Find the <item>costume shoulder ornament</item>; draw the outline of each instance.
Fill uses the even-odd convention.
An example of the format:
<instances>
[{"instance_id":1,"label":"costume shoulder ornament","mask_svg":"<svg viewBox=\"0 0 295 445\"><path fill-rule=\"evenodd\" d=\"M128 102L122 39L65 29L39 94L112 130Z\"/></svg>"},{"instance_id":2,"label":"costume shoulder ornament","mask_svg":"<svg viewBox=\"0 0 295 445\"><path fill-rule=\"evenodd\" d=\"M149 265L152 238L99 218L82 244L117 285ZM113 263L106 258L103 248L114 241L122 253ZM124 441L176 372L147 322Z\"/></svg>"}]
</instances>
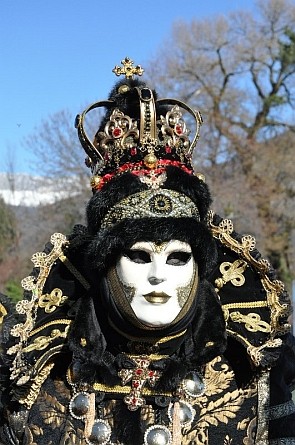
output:
<instances>
[{"instance_id":1,"label":"costume shoulder ornament","mask_svg":"<svg viewBox=\"0 0 295 445\"><path fill-rule=\"evenodd\" d=\"M41 386L48 376L54 365L52 358L62 350L66 341L72 319L68 314L69 309L73 303L73 291L68 284L67 274L85 288L89 286L86 281L65 255L65 251L68 245L68 239L61 233L54 233L50 239L50 245L42 252L35 253L32 258L34 266L33 274L23 279L22 284L26 298L17 303L16 311L22 319L11 328L10 335L16 339L15 344L8 349L7 354L13 357L10 378L13 384L15 397L23 404L29 407L33 404ZM55 279L50 279L53 273Z\"/></svg>"},{"instance_id":2,"label":"costume shoulder ornament","mask_svg":"<svg viewBox=\"0 0 295 445\"><path fill-rule=\"evenodd\" d=\"M277 280L271 266L267 260L263 258L255 248L256 244L255 238L250 235L238 235L234 230L232 221L226 219L222 219L213 213L209 211L209 226L219 246L219 261L218 267L214 272L211 277L220 298L227 327L227 333L244 345L254 365L263 367L273 364L279 355L279 348L282 343L281 336L291 330L288 321L291 309L290 301L281 281Z\"/></svg>"}]
</instances>

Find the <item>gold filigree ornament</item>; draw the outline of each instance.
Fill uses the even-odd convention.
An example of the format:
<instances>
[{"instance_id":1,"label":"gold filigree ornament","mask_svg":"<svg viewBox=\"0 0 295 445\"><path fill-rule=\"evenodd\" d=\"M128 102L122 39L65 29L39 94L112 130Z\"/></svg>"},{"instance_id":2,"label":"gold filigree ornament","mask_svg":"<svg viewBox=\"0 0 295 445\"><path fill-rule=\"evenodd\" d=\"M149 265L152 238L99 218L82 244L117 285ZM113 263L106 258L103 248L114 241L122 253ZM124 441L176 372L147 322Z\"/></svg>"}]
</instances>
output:
<instances>
[{"instance_id":1,"label":"gold filigree ornament","mask_svg":"<svg viewBox=\"0 0 295 445\"><path fill-rule=\"evenodd\" d=\"M260 315L256 313L249 313L246 315L241 314L240 312L236 311L237 312L232 312L230 315L230 319L235 322L240 323L244 323L247 330L251 332L259 332L257 331L266 332L271 332L271 328L269 324L270 323L265 322L261 319Z\"/></svg>"},{"instance_id":2,"label":"gold filigree ornament","mask_svg":"<svg viewBox=\"0 0 295 445\"><path fill-rule=\"evenodd\" d=\"M52 290L50 294L46 294L42 295L39 299L39 307L44 309L46 313L51 313L55 311L57 307L63 305L68 298L67 296L63 296L62 291L61 289L57 288L56 288Z\"/></svg>"},{"instance_id":3,"label":"gold filigree ornament","mask_svg":"<svg viewBox=\"0 0 295 445\"><path fill-rule=\"evenodd\" d=\"M245 283L245 279L244 275L243 275L247 267L247 263L243 260L238 259L232 263L228 262L223 262L220 266L220 270L222 277L215 280L215 283L217 287L217 291L221 289L227 282L231 282L235 286L241 286Z\"/></svg>"},{"instance_id":4,"label":"gold filigree ornament","mask_svg":"<svg viewBox=\"0 0 295 445\"><path fill-rule=\"evenodd\" d=\"M43 289L45 282L54 263L63 253L63 248L68 242L66 237L60 233L56 233L51 236L50 241L53 247L51 251L47 254L43 252L37 252L32 257L32 262L39 272L37 277L28 276L22 281L22 285L25 290L31 292L31 300L22 300L16 305L16 309L19 314L26 317L25 321L14 326L11 331L12 335L20 339L18 343L7 350L8 354L15 355L11 370L11 380L15 380L18 385L24 384L28 381L33 370L26 362L24 355L24 349L29 346L27 345L30 334L34 327L35 322L40 299L43 293Z\"/></svg>"}]
</instances>

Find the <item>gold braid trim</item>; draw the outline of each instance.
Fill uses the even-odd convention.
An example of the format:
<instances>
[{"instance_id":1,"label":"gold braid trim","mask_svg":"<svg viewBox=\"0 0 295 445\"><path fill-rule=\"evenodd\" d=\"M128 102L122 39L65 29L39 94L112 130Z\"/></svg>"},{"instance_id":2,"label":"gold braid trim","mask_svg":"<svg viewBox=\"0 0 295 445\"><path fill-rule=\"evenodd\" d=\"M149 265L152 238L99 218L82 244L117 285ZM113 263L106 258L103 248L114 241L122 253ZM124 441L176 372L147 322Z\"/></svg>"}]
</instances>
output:
<instances>
[{"instance_id":1,"label":"gold braid trim","mask_svg":"<svg viewBox=\"0 0 295 445\"><path fill-rule=\"evenodd\" d=\"M30 409L35 401L39 393L40 389L42 385L49 375L51 370L54 366L54 363L50 363L42 369L32 381L29 392L26 397L19 399L20 403L25 405L28 409Z\"/></svg>"},{"instance_id":2,"label":"gold braid trim","mask_svg":"<svg viewBox=\"0 0 295 445\"><path fill-rule=\"evenodd\" d=\"M50 326L52 326L60 324L69 325L71 324L71 320L67 319L57 319L55 320L54 320L45 324L34 330L30 333L30 337L33 336L38 333Z\"/></svg>"},{"instance_id":3,"label":"gold braid trim","mask_svg":"<svg viewBox=\"0 0 295 445\"><path fill-rule=\"evenodd\" d=\"M32 296L30 301L25 299L17 303L16 309L19 314L27 316L25 322L15 325L11 330L11 335L20 338L18 343L7 350L8 354L15 354L15 356L11 370L11 380L17 379L17 384L20 385L27 383L29 381L32 370L28 368L23 356L24 348L28 346L28 340L35 324L40 297L42 296L44 285L53 265L63 253L63 249L68 243L67 239L62 233L56 233L51 236L50 241L53 246L51 251L47 254L44 252L38 252L33 255L31 260L39 272L37 277L29 276L22 280L22 286L25 290L30 291Z\"/></svg>"},{"instance_id":4,"label":"gold braid trim","mask_svg":"<svg viewBox=\"0 0 295 445\"><path fill-rule=\"evenodd\" d=\"M131 389L130 386L124 386L116 385L111 387L106 385L101 384L102 383L97 383L97 382L93 384L93 388L95 391L99 391L109 393L129 394ZM147 396L163 396L172 397L172 392L160 392L162 393L144 387L141 391L141 394Z\"/></svg>"}]
</instances>

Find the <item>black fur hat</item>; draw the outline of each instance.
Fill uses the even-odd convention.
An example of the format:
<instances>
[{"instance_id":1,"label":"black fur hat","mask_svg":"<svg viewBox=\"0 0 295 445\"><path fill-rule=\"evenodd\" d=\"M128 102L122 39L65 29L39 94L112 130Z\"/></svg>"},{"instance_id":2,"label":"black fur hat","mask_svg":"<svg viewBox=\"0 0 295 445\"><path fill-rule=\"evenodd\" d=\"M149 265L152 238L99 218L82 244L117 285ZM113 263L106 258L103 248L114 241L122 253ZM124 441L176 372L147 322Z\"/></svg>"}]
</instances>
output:
<instances>
[{"instance_id":1,"label":"black fur hat","mask_svg":"<svg viewBox=\"0 0 295 445\"><path fill-rule=\"evenodd\" d=\"M109 228L101 230L101 222L110 208L127 196L146 190L147 186L141 183L137 177L129 173L116 177L99 191L95 193L88 203L87 212L88 230L92 238L87 254L87 261L93 269L99 269L102 273L112 265L120 253L138 241L151 241L162 242L174 239L186 242L191 245L194 257L199 266L200 277L204 277L211 269L214 263L216 255L215 243L206 225L206 215L211 201L209 191L205 183L196 177L187 173L176 167L169 166L166 170L167 178L164 184L165 189L177 191L189 197L195 204L199 211L200 221L187 217L148 218L148 217L137 219L126 218Z\"/></svg>"}]
</instances>

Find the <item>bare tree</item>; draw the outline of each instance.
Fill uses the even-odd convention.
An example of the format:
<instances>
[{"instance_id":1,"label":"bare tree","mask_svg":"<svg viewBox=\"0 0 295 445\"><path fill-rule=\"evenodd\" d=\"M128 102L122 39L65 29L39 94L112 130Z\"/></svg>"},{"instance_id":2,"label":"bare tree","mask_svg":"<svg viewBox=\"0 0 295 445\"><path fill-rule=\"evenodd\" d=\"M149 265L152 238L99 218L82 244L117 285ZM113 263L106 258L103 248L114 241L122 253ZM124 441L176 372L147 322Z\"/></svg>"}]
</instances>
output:
<instances>
[{"instance_id":1,"label":"bare tree","mask_svg":"<svg viewBox=\"0 0 295 445\"><path fill-rule=\"evenodd\" d=\"M283 178L290 182L295 173L294 162L290 160L294 142L295 121L294 117L295 101L295 3L288 0L259 0L255 12L240 11L229 15L200 20L194 19L189 23L180 21L174 25L171 35L159 52L158 56L147 70L152 78L160 80L162 97L177 96L201 111L205 122L202 129L200 142L195 151L195 162L198 169L207 170L214 194L218 196L217 206L223 205L223 209L229 214L234 204L236 216L244 213L244 220L249 219L249 211L257 223L249 225L250 229L258 230L257 237L263 241L262 247L272 259L276 257L279 268L284 262L287 273L292 274L291 265L295 247L291 242L294 225L295 211L290 188L283 186ZM282 216L285 210L288 216Z\"/></svg>"},{"instance_id":2,"label":"bare tree","mask_svg":"<svg viewBox=\"0 0 295 445\"><path fill-rule=\"evenodd\" d=\"M31 164L36 174L49 178L58 183L63 190L67 190L71 193L75 194L81 192L83 193L88 186L89 182L89 172L85 164L85 154L78 139L77 133L74 127L74 116L67 110L62 110L51 115L45 120L43 120L33 133L26 138L25 143L25 147L34 155Z\"/></svg>"},{"instance_id":3,"label":"bare tree","mask_svg":"<svg viewBox=\"0 0 295 445\"><path fill-rule=\"evenodd\" d=\"M202 141L203 152L200 156L200 162L208 161L213 164L233 155L238 156L245 171L252 167L257 148L255 142L286 129L295 130L293 109L295 105L295 4L286 0L263 0L257 4L257 15L242 11L233 14L205 20L193 20L189 23L179 22L174 25L171 37L159 52L159 63L153 62L147 71L151 73L151 78L160 79L163 95L171 94L180 97L203 112L206 124L202 133Z\"/></svg>"}]
</instances>

